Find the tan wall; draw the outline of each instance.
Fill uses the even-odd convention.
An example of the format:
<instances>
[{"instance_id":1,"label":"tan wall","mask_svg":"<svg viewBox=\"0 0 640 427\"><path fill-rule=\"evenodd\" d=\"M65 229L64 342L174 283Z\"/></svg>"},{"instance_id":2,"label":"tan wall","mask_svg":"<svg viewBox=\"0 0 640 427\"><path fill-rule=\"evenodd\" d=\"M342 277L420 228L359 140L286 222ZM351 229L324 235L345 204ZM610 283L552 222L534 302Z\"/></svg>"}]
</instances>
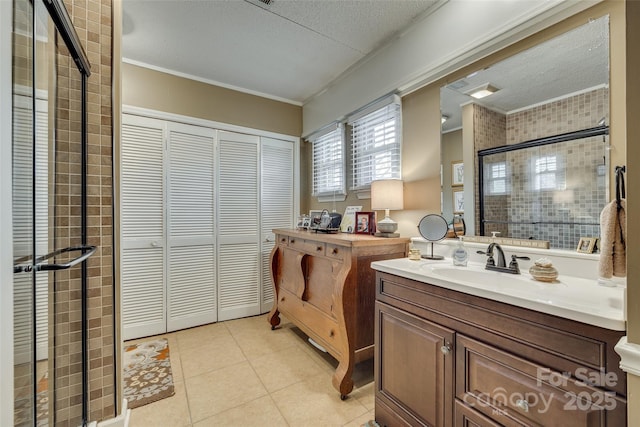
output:
<instances>
[{"instance_id":1,"label":"tan wall","mask_svg":"<svg viewBox=\"0 0 640 427\"><path fill-rule=\"evenodd\" d=\"M229 124L300 137L302 130L302 107L220 87L129 64L122 64L122 105L134 106Z\"/></svg>"}]
</instances>

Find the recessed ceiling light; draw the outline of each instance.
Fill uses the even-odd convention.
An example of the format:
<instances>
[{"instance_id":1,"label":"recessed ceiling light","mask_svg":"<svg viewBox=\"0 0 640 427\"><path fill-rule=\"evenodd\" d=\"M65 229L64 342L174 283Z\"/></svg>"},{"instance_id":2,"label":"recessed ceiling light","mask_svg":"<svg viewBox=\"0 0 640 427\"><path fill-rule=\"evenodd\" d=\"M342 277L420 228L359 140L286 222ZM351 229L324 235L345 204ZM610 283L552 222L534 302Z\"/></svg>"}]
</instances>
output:
<instances>
[{"instance_id":1,"label":"recessed ceiling light","mask_svg":"<svg viewBox=\"0 0 640 427\"><path fill-rule=\"evenodd\" d=\"M446 115L442 115L441 118L441 124L444 124L449 118L450 117Z\"/></svg>"},{"instance_id":2,"label":"recessed ceiling light","mask_svg":"<svg viewBox=\"0 0 640 427\"><path fill-rule=\"evenodd\" d=\"M474 98L479 99L483 98L492 94L498 91L499 89L489 83L483 85L470 90L465 92L468 95Z\"/></svg>"}]
</instances>

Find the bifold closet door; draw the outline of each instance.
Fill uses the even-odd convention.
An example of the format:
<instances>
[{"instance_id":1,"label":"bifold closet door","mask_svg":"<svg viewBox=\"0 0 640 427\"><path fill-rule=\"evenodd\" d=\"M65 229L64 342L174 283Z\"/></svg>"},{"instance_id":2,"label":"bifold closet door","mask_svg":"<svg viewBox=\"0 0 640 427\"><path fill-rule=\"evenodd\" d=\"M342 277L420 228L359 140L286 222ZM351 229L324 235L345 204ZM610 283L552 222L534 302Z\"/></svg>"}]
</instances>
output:
<instances>
[{"instance_id":1,"label":"bifold closet door","mask_svg":"<svg viewBox=\"0 0 640 427\"><path fill-rule=\"evenodd\" d=\"M224 131L218 131L218 160L217 165L219 189L218 199L218 320L220 321L260 314L260 270L259 191L259 147L260 137Z\"/></svg>"},{"instance_id":2,"label":"bifold closet door","mask_svg":"<svg viewBox=\"0 0 640 427\"><path fill-rule=\"evenodd\" d=\"M165 253L166 247L164 209L164 169L165 123L159 120L128 115L124 114L122 125L121 166L121 210L122 238L121 271L123 340L158 334L166 332L166 314Z\"/></svg>"},{"instance_id":3,"label":"bifold closet door","mask_svg":"<svg viewBox=\"0 0 640 427\"><path fill-rule=\"evenodd\" d=\"M217 321L216 306L216 272L214 206L214 156L216 131L211 129L169 122L168 127L168 267L167 331L173 331Z\"/></svg>"},{"instance_id":4,"label":"bifold closet door","mask_svg":"<svg viewBox=\"0 0 640 427\"><path fill-rule=\"evenodd\" d=\"M261 227L261 304L260 313L268 312L272 308L274 300L274 289L271 276L270 255L275 243L275 234L271 231L275 228L289 228L293 226L295 218L294 207L294 142L262 137L261 142L261 217L260 221Z\"/></svg>"}]
</instances>

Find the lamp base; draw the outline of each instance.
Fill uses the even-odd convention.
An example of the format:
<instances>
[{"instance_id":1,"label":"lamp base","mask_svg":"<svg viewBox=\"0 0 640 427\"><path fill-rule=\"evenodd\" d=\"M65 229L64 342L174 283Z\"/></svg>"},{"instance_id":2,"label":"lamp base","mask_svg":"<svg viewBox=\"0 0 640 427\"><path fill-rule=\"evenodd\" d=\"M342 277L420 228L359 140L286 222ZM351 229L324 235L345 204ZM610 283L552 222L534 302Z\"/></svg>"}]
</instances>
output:
<instances>
[{"instance_id":1,"label":"lamp base","mask_svg":"<svg viewBox=\"0 0 640 427\"><path fill-rule=\"evenodd\" d=\"M395 233L398 227L398 224L394 221L387 215L385 218L377 222L377 226L376 231L383 233Z\"/></svg>"},{"instance_id":2,"label":"lamp base","mask_svg":"<svg viewBox=\"0 0 640 427\"><path fill-rule=\"evenodd\" d=\"M400 235L399 233L387 232L376 232L375 235L377 237L382 237L389 238L396 237L400 237Z\"/></svg>"}]
</instances>

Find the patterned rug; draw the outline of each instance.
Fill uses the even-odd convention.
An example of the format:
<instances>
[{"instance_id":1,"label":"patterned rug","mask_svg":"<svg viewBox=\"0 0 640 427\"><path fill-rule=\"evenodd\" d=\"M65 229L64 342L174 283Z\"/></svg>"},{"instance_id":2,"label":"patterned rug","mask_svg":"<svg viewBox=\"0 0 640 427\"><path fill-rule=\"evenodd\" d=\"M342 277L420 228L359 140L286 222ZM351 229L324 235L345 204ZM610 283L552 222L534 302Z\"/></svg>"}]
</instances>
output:
<instances>
[{"instance_id":1,"label":"patterned rug","mask_svg":"<svg viewBox=\"0 0 640 427\"><path fill-rule=\"evenodd\" d=\"M123 364L124 368L124 395L131 409L157 401L175 394L170 362L168 341L164 338L126 346L124 350Z\"/></svg>"}]
</instances>

